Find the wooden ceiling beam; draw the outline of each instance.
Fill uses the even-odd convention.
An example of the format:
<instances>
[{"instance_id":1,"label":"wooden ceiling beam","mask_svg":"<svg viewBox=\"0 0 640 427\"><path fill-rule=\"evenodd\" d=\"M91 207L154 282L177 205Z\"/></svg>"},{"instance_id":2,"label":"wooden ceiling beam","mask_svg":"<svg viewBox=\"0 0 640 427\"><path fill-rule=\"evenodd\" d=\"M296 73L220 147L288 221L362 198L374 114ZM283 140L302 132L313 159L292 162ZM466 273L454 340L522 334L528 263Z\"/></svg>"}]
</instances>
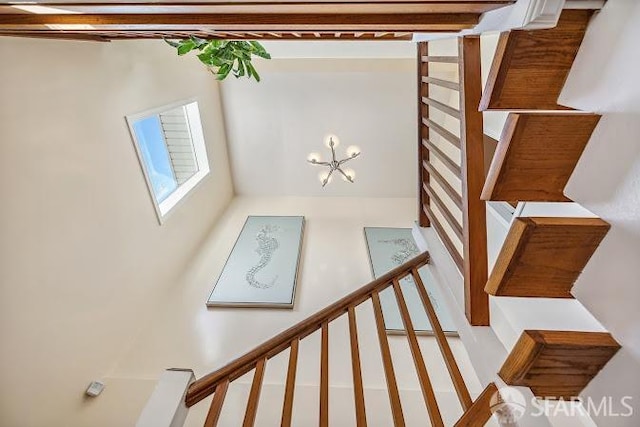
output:
<instances>
[{"instance_id":1,"label":"wooden ceiling beam","mask_svg":"<svg viewBox=\"0 0 640 427\"><path fill-rule=\"evenodd\" d=\"M442 13L456 14L461 13L483 13L513 3L513 0L454 0L444 1L414 0L353 0L343 1L329 0L293 1L271 0L254 0L250 1L229 1L194 3L185 2L163 3L126 2L114 3L51 3L0 5L0 14L20 15L25 14L177 14L208 14L263 13L325 13L329 11L333 13Z\"/></svg>"},{"instance_id":2,"label":"wooden ceiling beam","mask_svg":"<svg viewBox=\"0 0 640 427\"><path fill-rule=\"evenodd\" d=\"M478 23L479 14L410 14L400 13L367 15L369 14L268 14L252 13L250 14L62 14L12 14L0 15L0 30L13 31L25 31L42 29L73 30L158 30L187 31L210 26L221 31L255 31L259 30L272 32L287 31L374 31L401 32L405 31L460 30L472 27Z\"/></svg>"}]
</instances>

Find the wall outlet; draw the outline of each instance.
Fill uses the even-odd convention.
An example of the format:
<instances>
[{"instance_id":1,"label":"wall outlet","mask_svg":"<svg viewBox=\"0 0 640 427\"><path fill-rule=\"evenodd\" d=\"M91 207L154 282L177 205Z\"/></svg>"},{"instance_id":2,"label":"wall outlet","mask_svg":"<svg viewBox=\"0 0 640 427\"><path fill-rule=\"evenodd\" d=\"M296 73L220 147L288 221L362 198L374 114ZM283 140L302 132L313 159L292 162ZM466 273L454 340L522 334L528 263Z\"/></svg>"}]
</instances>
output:
<instances>
[{"instance_id":1,"label":"wall outlet","mask_svg":"<svg viewBox=\"0 0 640 427\"><path fill-rule=\"evenodd\" d=\"M89 396L91 397L95 397L97 396L103 391L104 387L104 383L103 383L99 381L95 381L91 382L85 393Z\"/></svg>"}]
</instances>

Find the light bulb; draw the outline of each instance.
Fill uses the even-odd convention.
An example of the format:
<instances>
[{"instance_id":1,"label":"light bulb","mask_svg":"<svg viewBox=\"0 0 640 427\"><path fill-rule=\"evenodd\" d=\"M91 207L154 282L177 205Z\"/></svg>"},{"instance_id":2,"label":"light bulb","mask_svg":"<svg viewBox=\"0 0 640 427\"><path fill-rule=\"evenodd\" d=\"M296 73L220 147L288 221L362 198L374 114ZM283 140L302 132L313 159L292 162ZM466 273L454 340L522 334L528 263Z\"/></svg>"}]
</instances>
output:
<instances>
[{"instance_id":1,"label":"light bulb","mask_svg":"<svg viewBox=\"0 0 640 427\"><path fill-rule=\"evenodd\" d=\"M347 182L354 182L355 178L355 171L351 169L343 169L344 175L342 175L342 179Z\"/></svg>"},{"instance_id":2,"label":"light bulb","mask_svg":"<svg viewBox=\"0 0 640 427\"><path fill-rule=\"evenodd\" d=\"M312 163L316 163L321 161L320 158L320 154L316 152L312 152L307 156L307 160Z\"/></svg>"},{"instance_id":3,"label":"light bulb","mask_svg":"<svg viewBox=\"0 0 640 427\"><path fill-rule=\"evenodd\" d=\"M349 157L354 157L360 154L361 152L361 151L359 147L355 145L352 145L347 148L346 152Z\"/></svg>"},{"instance_id":4,"label":"light bulb","mask_svg":"<svg viewBox=\"0 0 640 427\"><path fill-rule=\"evenodd\" d=\"M325 145L329 148L331 148L331 142L333 142L333 146L334 148L338 146L340 143L339 138L335 135L331 134L326 136L324 141Z\"/></svg>"},{"instance_id":5,"label":"light bulb","mask_svg":"<svg viewBox=\"0 0 640 427\"><path fill-rule=\"evenodd\" d=\"M319 173L318 177L323 186L331 182L333 177L328 174L330 173L326 171Z\"/></svg>"}]
</instances>

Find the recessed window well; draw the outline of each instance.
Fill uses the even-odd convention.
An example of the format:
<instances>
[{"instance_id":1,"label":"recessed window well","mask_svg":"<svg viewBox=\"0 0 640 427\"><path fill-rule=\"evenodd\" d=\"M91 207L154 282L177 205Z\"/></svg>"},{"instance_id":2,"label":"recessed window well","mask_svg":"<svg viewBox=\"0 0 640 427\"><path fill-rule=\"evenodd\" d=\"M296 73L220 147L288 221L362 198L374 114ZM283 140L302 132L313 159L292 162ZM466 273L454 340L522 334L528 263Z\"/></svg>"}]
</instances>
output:
<instances>
[{"instance_id":1,"label":"recessed window well","mask_svg":"<svg viewBox=\"0 0 640 427\"><path fill-rule=\"evenodd\" d=\"M168 212L198 184L210 172L198 106L197 102L187 102L167 106L126 117L138 156L160 224Z\"/></svg>"}]
</instances>

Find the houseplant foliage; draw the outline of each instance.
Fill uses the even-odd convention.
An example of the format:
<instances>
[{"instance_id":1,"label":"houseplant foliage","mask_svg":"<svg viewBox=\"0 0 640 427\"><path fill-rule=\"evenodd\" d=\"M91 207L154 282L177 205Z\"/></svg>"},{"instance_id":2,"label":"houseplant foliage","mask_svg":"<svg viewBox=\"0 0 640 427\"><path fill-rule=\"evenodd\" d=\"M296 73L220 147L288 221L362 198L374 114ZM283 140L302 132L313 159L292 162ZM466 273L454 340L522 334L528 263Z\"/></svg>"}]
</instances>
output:
<instances>
[{"instance_id":1,"label":"houseplant foliage","mask_svg":"<svg viewBox=\"0 0 640 427\"><path fill-rule=\"evenodd\" d=\"M245 76L248 78L254 77L256 81L260 81L260 76L254 67L251 62L253 55L267 59L271 59L270 55L260 43L255 41L206 40L191 36L190 38L177 41L165 40L168 44L177 49L177 53L181 56L195 50L200 52L197 56L201 62L208 66L218 80L223 80L231 73L237 78Z\"/></svg>"}]
</instances>

